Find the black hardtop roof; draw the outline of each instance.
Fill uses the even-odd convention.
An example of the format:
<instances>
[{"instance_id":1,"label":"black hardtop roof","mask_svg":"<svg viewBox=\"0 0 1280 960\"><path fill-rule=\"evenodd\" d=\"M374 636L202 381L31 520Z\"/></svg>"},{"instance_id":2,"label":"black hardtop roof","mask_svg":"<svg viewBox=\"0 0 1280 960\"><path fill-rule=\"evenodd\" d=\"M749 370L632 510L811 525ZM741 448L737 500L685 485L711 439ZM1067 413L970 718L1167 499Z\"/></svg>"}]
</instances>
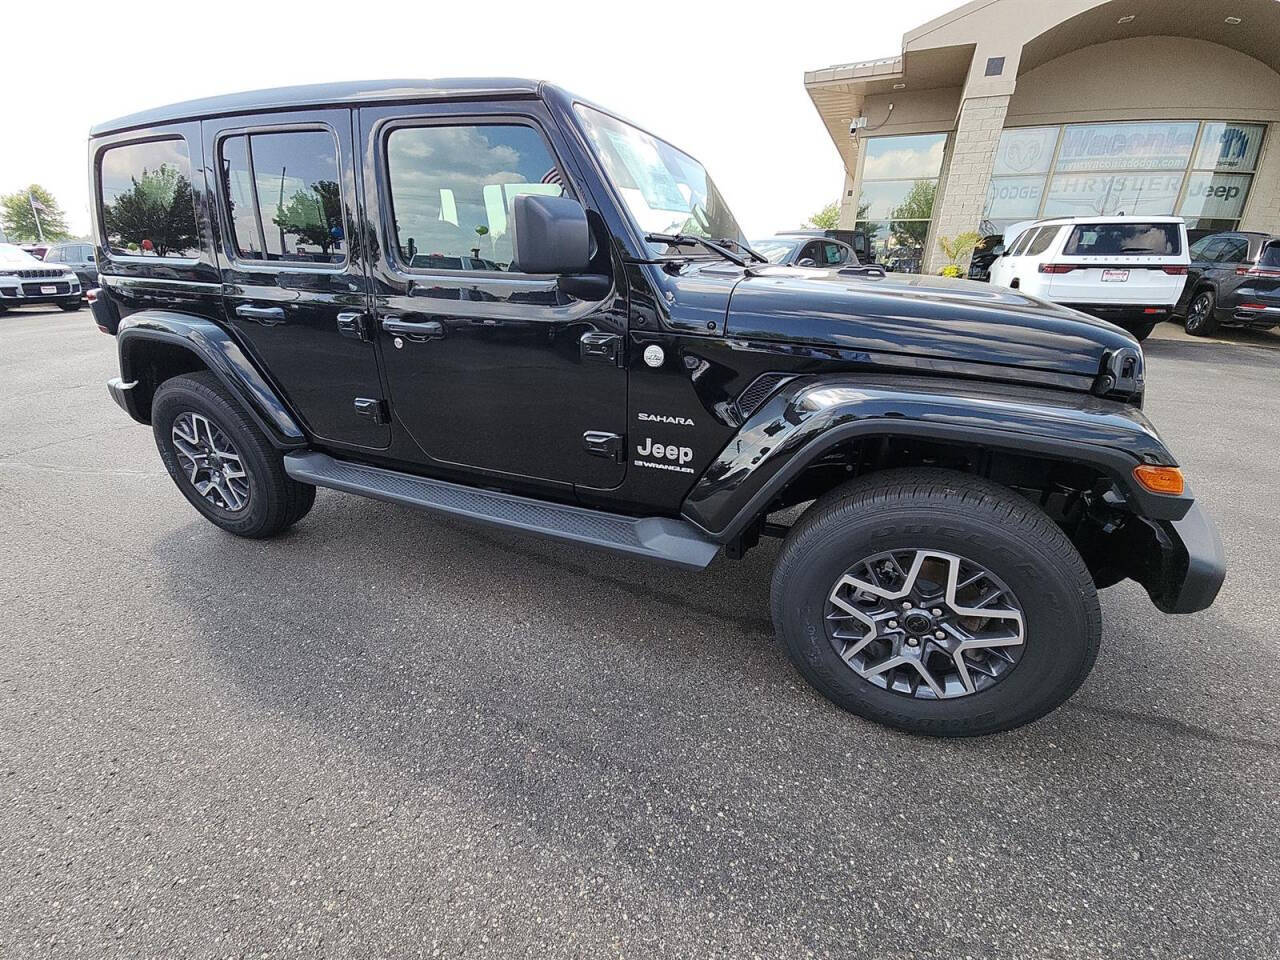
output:
<instances>
[{"instance_id":1,"label":"black hardtop roof","mask_svg":"<svg viewBox=\"0 0 1280 960\"><path fill-rule=\"evenodd\" d=\"M302 107L409 100L464 98L533 97L540 93L542 82L524 79L499 77L494 78L397 79L352 81L303 85L249 91L192 100L154 108L125 116L93 126L89 135L94 136L206 117L265 112Z\"/></svg>"}]
</instances>

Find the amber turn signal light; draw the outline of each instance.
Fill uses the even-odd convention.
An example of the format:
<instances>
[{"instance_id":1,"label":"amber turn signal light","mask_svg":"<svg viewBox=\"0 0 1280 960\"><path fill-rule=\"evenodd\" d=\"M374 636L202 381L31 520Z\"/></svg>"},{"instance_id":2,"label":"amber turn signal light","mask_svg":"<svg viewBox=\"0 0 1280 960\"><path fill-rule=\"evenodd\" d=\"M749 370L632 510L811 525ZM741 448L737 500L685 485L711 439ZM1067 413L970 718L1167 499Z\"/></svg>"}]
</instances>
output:
<instances>
[{"instance_id":1,"label":"amber turn signal light","mask_svg":"<svg viewBox=\"0 0 1280 960\"><path fill-rule=\"evenodd\" d=\"M1184 491L1185 485L1184 476L1178 467L1147 465L1140 465L1133 470L1134 476L1142 487L1153 493L1173 495L1181 495Z\"/></svg>"}]
</instances>

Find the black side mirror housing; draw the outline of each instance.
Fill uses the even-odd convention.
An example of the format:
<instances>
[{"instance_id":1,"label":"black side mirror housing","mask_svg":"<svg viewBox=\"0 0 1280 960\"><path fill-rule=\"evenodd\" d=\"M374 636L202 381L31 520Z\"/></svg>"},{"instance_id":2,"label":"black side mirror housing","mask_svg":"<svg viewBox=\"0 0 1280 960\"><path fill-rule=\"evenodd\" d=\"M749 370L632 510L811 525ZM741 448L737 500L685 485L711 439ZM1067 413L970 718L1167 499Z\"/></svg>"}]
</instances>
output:
<instances>
[{"instance_id":1,"label":"black side mirror housing","mask_svg":"<svg viewBox=\"0 0 1280 960\"><path fill-rule=\"evenodd\" d=\"M590 233L586 212L579 202L571 198L529 194L515 196L512 205L513 251L515 263L521 272L535 274L573 275L587 273L590 262Z\"/></svg>"}]
</instances>

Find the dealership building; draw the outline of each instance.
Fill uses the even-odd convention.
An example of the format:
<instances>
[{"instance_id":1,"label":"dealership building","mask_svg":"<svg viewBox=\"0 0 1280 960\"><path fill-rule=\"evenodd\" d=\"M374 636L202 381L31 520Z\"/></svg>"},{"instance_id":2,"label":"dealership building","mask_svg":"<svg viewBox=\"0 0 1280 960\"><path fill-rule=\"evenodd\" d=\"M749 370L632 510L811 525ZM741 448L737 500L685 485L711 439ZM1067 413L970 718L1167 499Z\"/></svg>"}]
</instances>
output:
<instances>
[{"instance_id":1,"label":"dealership building","mask_svg":"<svg viewBox=\"0 0 1280 960\"><path fill-rule=\"evenodd\" d=\"M805 85L844 161L846 176L840 205L841 227L866 229L881 260L903 270L935 271L945 263L936 240L970 231L997 234L1013 223L1047 216L1182 215L1191 231L1256 230L1280 234L1280 1L1267 0L975 0L906 34L900 55L807 72Z\"/></svg>"}]
</instances>

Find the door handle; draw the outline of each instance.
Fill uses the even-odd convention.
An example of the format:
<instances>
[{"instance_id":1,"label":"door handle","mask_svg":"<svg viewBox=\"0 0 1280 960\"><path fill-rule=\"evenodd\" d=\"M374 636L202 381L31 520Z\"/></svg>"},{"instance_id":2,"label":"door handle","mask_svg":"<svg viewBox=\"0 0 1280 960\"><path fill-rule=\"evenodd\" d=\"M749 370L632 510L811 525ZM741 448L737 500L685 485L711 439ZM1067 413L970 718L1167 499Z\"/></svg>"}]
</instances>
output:
<instances>
[{"instance_id":1,"label":"door handle","mask_svg":"<svg viewBox=\"0 0 1280 960\"><path fill-rule=\"evenodd\" d=\"M257 307L247 304L240 304L235 309L236 315L242 318L255 321L267 326L272 326L285 322L284 310L279 307Z\"/></svg>"},{"instance_id":2,"label":"door handle","mask_svg":"<svg viewBox=\"0 0 1280 960\"><path fill-rule=\"evenodd\" d=\"M444 336L444 328L441 322L432 320L416 322L405 321L392 318L384 318L381 322L381 327L383 331L393 335L417 341L423 341L434 338L440 338Z\"/></svg>"}]
</instances>

